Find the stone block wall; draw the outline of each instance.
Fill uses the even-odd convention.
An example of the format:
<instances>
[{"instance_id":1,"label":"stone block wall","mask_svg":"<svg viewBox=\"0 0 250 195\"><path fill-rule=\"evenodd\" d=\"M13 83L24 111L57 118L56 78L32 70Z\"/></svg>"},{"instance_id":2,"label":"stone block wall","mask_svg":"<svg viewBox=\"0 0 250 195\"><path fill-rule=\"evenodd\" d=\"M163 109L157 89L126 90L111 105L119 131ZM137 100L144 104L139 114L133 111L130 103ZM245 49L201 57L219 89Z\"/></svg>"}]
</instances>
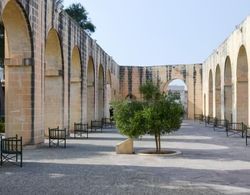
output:
<instances>
[{"instance_id":1,"label":"stone block wall","mask_svg":"<svg viewBox=\"0 0 250 195\"><path fill-rule=\"evenodd\" d=\"M61 5L56 5L55 1L51 0L38 1L32 0L2 0L0 3L0 11L2 18L3 24L6 30L5 37L5 69L6 77L5 84L6 95L5 100L6 116L6 135L11 136L17 134L24 137L24 144L35 144L43 142L48 127L56 127L72 129L72 120L81 120L73 122L88 122L87 119L88 112L87 107L87 67L88 63L92 58L94 69L94 94L92 98L94 101L93 112L94 114L92 120L102 117L108 117L109 103L112 98L117 98L119 94L119 65L89 36L61 9ZM75 78L73 72L76 67L74 62L72 62L72 54L75 47L79 50L80 74ZM102 85L103 90L99 90L99 67L102 66ZM76 108L79 111L71 113L72 108ZM99 114L100 106L102 110L102 115ZM77 91L75 95L71 96L73 91ZM107 75L109 75L109 84L107 81Z\"/></svg>"},{"instance_id":2,"label":"stone block wall","mask_svg":"<svg viewBox=\"0 0 250 195\"><path fill-rule=\"evenodd\" d=\"M150 80L160 85L161 90L167 92L167 88L171 81L178 79L182 80L186 84L188 93L188 118L193 119L195 114L202 114L202 64L191 64L189 65L181 65L149 66L120 66L120 89L121 95L123 99L128 98L132 98L140 100L142 97L139 91L139 87L148 80Z\"/></svg>"},{"instance_id":3,"label":"stone block wall","mask_svg":"<svg viewBox=\"0 0 250 195\"><path fill-rule=\"evenodd\" d=\"M207 58L203 64L203 91L204 105L203 114L229 120L235 122L243 122L248 125L250 124L249 105L250 107L249 88L249 70L250 42L250 19L248 16L241 24L237 25L235 29L225 41Z\"/></svg>"}]
</instances>

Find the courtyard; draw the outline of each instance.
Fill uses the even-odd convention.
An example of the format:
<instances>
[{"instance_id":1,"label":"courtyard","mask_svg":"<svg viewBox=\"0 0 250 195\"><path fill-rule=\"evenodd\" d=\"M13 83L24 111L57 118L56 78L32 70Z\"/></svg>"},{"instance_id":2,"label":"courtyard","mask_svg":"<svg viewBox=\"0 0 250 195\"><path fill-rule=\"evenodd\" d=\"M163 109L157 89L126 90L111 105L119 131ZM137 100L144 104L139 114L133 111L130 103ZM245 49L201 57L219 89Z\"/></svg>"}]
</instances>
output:
<instances>
[{"instance_id":1,"label":"courtyard","mask_svg":"<svg viewBox=\"0 0 250 195\"><path fill-rule=\"evenodd\" d=\"M180 130L172 134L162 138L163 148L178 150L182 152L180 155L169 157L149 155L117 155L115 152L115 145L125 139L116 129L105 129L103 133L91 133L88 139L71 139L67 140L67 148L49 148L47 139L44 144L37 147L33 146L25 146L23 155L24 159L23 168L6 164L6 165L0 168L0 194L250 194L250 188L249 184L250 176L250 147L245 147L245 140L239 137L231 137L227 138L225 132L214 132L213 129L192 121L184 121ZM134 144L137 152L142 149L155 147L154 138L149 136L144 136L141 140L136 140Z\"/></svg>"}]
</instances>

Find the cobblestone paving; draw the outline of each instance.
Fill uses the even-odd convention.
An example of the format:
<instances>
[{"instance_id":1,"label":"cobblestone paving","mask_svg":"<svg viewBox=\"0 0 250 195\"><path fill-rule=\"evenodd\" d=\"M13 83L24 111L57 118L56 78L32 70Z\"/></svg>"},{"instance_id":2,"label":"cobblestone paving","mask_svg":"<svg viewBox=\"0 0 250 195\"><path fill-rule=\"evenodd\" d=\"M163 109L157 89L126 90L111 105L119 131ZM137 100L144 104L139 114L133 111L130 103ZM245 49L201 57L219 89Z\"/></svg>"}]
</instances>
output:
<instances>
[{"instance_id":1,"label":"cobblestone paving","mask_svg":"<svg viewBox=\"0 0 250 195\"><path fill-rule=\"evenodd\" d=\"M225 132L214 132L212 129L191 121L185 121L179 131L162 138L162 146L165 148L182 151L181 155L169 157L160 156L130 155L115 155L115 145L125 139L115 130L108 129L101 133L91 133L88 139L71 139L67 141L67 148L48 148L48 140L38 148L26 147L24 151L24 168L7 165L0 167L0 194L102 194L188 194L192 195L199 194L250 194L250 147L245 146L245 140L237 136L233 137L227 138ZM153 138L149 136L145 136L140 140L136 140L135 145L136 151L155 147Z\"/></svg>"}]
</instances>

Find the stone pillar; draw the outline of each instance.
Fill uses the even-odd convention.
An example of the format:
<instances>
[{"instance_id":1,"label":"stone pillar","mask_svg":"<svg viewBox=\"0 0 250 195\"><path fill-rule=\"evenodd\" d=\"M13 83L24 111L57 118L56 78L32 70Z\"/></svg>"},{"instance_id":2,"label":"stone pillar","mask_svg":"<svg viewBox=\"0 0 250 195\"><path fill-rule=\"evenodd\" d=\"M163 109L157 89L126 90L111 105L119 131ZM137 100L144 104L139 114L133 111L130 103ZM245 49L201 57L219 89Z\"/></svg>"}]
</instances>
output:
<instances>
[{"instance_id":1,"label":"stone pillar","mask_svg":"<svg viewBox=\"0 0 250 195\"><path fill-rule=\"evenodd\" d=\"M32 59L14 58L9 59L5 59L5 105L6 111L5 116L6 120L5 129L6 133L6 137L15 136L16 134L23 137L23 144L32 144L34 141L34 133L32 127L32 108L32 95L31 88L32 88L31 84L32 66L31 68L32 63Z\"/></svg>"}]
</instances>

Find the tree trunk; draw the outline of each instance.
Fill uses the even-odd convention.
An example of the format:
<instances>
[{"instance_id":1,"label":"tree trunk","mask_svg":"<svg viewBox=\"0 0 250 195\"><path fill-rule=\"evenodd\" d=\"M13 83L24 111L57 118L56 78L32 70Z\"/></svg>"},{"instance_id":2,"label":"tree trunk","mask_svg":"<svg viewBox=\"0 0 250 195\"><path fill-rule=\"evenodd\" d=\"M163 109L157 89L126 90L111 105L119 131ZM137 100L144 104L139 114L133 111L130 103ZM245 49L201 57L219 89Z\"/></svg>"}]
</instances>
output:
<instances>
[{"instance_id":1,"label":"tree trunk","mask_svg":"<svg viewBox=\"0 0 250 195\"><path fill-rule=\"evenodd\" d=\"M158 148L158 138L156 133L155 132L155 138L156 148L156 152L157 154L159 149Z\"/></svg>"}]
</instances>

